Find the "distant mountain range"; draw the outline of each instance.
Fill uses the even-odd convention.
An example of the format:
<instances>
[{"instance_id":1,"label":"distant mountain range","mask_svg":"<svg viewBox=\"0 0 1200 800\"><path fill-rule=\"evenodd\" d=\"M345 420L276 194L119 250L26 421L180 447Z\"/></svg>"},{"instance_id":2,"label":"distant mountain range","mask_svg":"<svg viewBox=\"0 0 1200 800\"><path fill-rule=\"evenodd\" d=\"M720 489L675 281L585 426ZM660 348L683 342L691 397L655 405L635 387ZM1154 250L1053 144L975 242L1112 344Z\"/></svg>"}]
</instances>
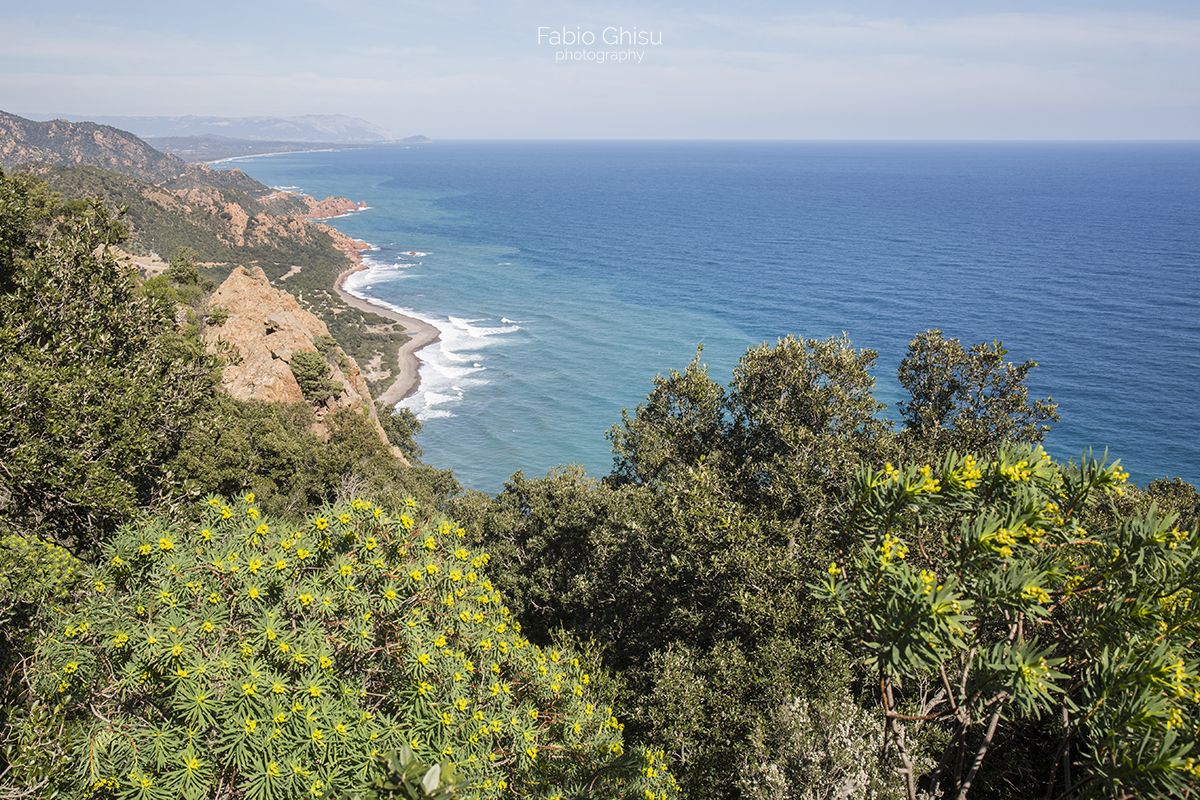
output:
<instances>
[{"instance_id":1,"label":"distant mountain range","mask_svg":"<svg viewBox=\"0 0 1200 800\"><path fill-rule=\"evenodd\" d=\"M60 118L76 122L89 121L129 131L143 138L220 136L225 138L255 141L378 144L397 141L390 132L362 119L338 115L307 115L295 117L262 117L152 116L148 117L116 116L88 117L61 114ZM47 115L32 115L43 120L47 119Z\"/></svg>"},{"instance_id":2,"label":"distant mountain range","mask_svg":"<svg viewBox=\"0 0 1200 800\"><path fill-rule=\"evenodd\" d=\"M205 135L201 136L150 138L149 142L157 149L177 156L191 163L201 163L271 153L298 152L329 149L373 148L431 142L428 137L415 136L388 143L303 142L287 141L233 139L220 136Z\"/></svg>"}]
</instances>

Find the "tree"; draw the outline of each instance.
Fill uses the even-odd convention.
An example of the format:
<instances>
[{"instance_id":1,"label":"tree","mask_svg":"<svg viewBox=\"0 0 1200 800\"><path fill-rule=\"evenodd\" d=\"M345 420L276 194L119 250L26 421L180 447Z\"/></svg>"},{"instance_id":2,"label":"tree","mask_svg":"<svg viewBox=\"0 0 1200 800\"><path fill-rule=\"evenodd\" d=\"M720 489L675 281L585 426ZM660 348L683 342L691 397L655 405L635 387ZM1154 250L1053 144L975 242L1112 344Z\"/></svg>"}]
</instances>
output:
<instances>
[{"instance_id":1,"label":"tree","mask_svg":"<svg viewBox=\"0 0 1200 800\"><path fill-rule=\"evenodd\" d=\"M215 390L219 359L206 351L203 341L176 330L173 303L141 293L129 265L118 260L110 249L125 233L99 200L60 205L30 182L0 177L0 240L4 245L0 301L0 392L6 399L0 410L0 513L12 526L63 542L78 551L98 544L136 511L160 501L174 482L164 465L178 448L196 413Z\"/></svg>"},{"instance_id":2,"label":"tree","mask_svg":"<svg viewBox=\"0 0 1200 800\"><path fill-rule=\"evenodd\" d=\"M918 335L913 339L899 369L899 382L911 394L908 401L898 404L905 426L904 437L915 450L915 457L925 454L940 457L950 451L990 454L1002 445L1040 442L1049 427L1045 423L1058 420L1057 406L1051 399L1029 401L1026 380L1037 363L1031 360L1018 364L1003 361L1008 352L998 342L977 344L967 350L955 339L945 339L939 330L934 329Z\"/></svg>"},{"instance_id":3,"label":"tree","mask_svg":"<svg viewBox=\"0 0 1200 800\"><path fill-rule=\"evenodd\" d=\"M1053 463L1042 449L1001 449L990 461L950 454L938 465L860 468L846 525L864 536L860 550L831 566L816 592L835 605L886 712L888 743L902 761L910 799L921 789L935 797L964 799L979 782L999 727L1044 719L1042 751L1051 755L1038 787L1025 785L1020 791L1063 797L1190 797L1200 776L1194 749L1200 729L1200 680L1196 647L1200 614L1193 600L1200 588L1200 537L1155 508L1116 520L1091 510L1122 494L1126 472L1090 458L1065 468ZM925 726L941 727L949 738L927 773L914 767L913 735Z\"/></svg>"},{"instance_id":4,"label":"tree","mask_svg":"<svg viewBox=\"0 0 1200 800\"><path fill-rule=\"evenodd\" d=\"M873 416L881 407L871 396L874 352L854 350L845 336L822 341L788 338L749 350L738 366L728 391L710 378L698 355L684 371L657 378L651 395L608 433L615 453L614 473L599 484L571 467L532 481L518 472L494 501L471 496L453 502L452 509L496 557L497 580L512 599L533 640L545 642L560 624L576 638L593 643L604 664L622 677L624 705L634 711L630 731L674 755L684 787L698 797L732 796L759 721L766 710L800 697L820 697L843 676L840 651L827 645L834 632L804 586L818 575L835 550L831 524L854 466L862 460L882 463L891 451L889 425Z\"/></svg>"},{"instance_id":5,"label":"tree","mask_svg":"<svg viewBox=\"0 0 1200 800\"><path fill-rule=\"evenodd\" d=\"M406 408L395 408L376 402L377 415L391 445L398 447L411 460L419 459L423 453L423 449L415 441L417 435L421 432L423 425L414 412Z\"/></svg>"}]
</instances>

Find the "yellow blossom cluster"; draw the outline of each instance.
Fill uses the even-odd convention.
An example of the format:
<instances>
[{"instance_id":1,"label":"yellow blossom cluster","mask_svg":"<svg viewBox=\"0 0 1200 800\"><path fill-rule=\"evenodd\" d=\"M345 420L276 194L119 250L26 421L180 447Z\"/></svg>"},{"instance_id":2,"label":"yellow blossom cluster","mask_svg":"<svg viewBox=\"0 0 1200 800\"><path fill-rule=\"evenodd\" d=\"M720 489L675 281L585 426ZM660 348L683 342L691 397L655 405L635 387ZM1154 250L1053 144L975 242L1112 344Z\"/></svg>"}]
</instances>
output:
<instances>
[{"instance_id":1,"label":"yellow blossom cluster","mask_svg":"<svg viewBox=\"0 0 1200 800\"><path fill-rule=\"evenodd\" d=\"M605 795L675 797L679 791L658 755L642 766L606 767L625 753L621 725L610 708L598 706L586 665L573 653L532 646L485 572L490 557L463 547L464 530L445 519L417 524L415 503L407 502L396 516L364 500L324 510L299 526L260 515L249 494L236 502L210 497L207 514L196 530L155 523L125 531L106 548L87 600L41 648L37 691L83 704L89 724L106 732L99 740L86 731L78 738L91 749L74 754L88 769L87 786L117 784L114 794L134 788L133 774L170 796L182 796L184 775L207 786L231 785L246 793L321 793L331 786L348 790L367 782L377 755L407 744L425 763L450 762L466 780L461 797L541 796L599 774ZM157 762L147 762L137 754L152 751L167 754Z\"/></svg>"}]
</instances>

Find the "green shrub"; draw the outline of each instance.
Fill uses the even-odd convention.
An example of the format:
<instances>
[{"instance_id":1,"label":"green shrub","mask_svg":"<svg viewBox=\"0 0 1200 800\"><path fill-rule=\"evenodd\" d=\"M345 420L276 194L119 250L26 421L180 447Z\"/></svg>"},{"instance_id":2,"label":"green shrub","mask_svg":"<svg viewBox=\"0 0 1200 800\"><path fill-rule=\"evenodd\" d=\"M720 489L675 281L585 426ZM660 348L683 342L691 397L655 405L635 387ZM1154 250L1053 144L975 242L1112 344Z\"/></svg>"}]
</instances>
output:
<instances>
[{"instance_id":1,"label":"green shrub","mask_svg":"<svg viewBox=\"0 0 1200 800\"><path fill-rule=\"evenodd\" d=\"M0 797L30 796L47 784L60 769L62 754L58 730L63 718L61 706L30 700L25 695L25 664L36 648L39 637L60 616L68 613L75 587L81 579L81 563L63 547L31 536L11 534L0 538Z\"/></svg>"},{"instance_id":2,"label":"green shrub","mask_svg":"<svg viewBox=\"0 0 1200 800\"><path fill-rule=\"evenodd\" d=\"M227 306L217 306L210 309L206 315L206 321L208 325L219 327L225 324L228 321L229 313Z\"/></svg>"},{"instance_id":3,"label":"green shrub","mask_svg":"<svg viewBox=\"0 0 1200 800\"><path fill-rule=\"evenodd\" d=\"M69 706L70 771L59 788L66 797L201 798L230 791L253 800L365 790L380 773L376 755L409 746L421 763L447 762L461 777L465 797L675 797L675 781L662 767L660 753L625 753L621 725L609 708L596 705L590 679L574 654L530 645L484 572L489 556L469 553L462 543L463 530L442 519L416 524L411 508L398 516L365 502L324 510L298 525L262 515L252 494L235 503L210 496L200 524L180 527L162 519L122 531L106 546L80 606L42 643L32 675L35 692Z\"/></svg>"},{"instance_id":4,"label":"green shrub","mask_svg":"<svg viewBox=\"0 0 1200 800\"><path fill-rule=\"evenodd\" d=\"M327 400L340 394L343 388L343 384L330 380L330 369L325 357L315 351L297 351L292 354L290 367L306 399L316 405L322 404Z\"/></svg>"},{"instance_id":5,"label":"green shrub","mask_svg":"<svg viewBox=\"0 0 1200 800\"><path fill-rule=\"evenodd\" d=\"M948 454L940 464L860 469L847 512L847 527L864 535L861 549L831 564L817 594L835 604L888 717L884 741L905 763L909 798L917 798L917 779L931 795L965 798L974 787L986 788L989 752L999 733L1040 720L1054 720L1040 735L1041 769L1025 782L1047 796L1107 797L1190 797L1200 776L1195 744L1200 733L1200 666L1196 660L1200 617L1193 598L1200 592L1200 539L1154 506L1121 517L1110 511L1126 491L1121 467L1086 458L1077 465L1059 466L1040 448L1001 449L989 460ZM943 729L946 743L932 773L917 765L905 723Z\"/></svg>"}]
</instances>

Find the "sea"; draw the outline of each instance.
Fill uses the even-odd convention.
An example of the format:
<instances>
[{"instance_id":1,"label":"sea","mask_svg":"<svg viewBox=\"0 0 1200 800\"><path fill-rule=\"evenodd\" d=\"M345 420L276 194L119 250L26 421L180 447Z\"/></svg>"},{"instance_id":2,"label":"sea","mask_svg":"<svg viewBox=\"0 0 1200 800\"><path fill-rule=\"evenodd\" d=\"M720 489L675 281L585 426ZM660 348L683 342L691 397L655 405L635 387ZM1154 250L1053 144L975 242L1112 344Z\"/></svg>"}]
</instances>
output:
<instances>
[{"instance_id":1,"label":"sea","mask_svg":"<svg viewBox=\"0 0 1200 800\"><path fill-rule=\"evenodd\" d=\"M899 421L897 369L913 336L933 327L968 344L1000 341L1013 362L1037 361L1028 383L1031 397L1052 397L1062 417L1045 439L1048 452L1065 463L1088 451L1119 459L1139 486L1170 475L1200 486L1200 142L1071 142L438 141L410 146L269 155L225 162L272 186L365 201L368 207L329 223L370 245L366 270L351 277L348 291L434 324L441 340L421 351L420 388L402 403L423 421L424 463L452 470L463 486L495 494L517 470L532 478L575 462L597 479L613 468L607 431L651 392L656 376L685 368L698 352L713 378L726 385L747 348L790 335L821 339L846 333L856 347L877 350L876 394Z\"/></svg>"}]
</instances>

